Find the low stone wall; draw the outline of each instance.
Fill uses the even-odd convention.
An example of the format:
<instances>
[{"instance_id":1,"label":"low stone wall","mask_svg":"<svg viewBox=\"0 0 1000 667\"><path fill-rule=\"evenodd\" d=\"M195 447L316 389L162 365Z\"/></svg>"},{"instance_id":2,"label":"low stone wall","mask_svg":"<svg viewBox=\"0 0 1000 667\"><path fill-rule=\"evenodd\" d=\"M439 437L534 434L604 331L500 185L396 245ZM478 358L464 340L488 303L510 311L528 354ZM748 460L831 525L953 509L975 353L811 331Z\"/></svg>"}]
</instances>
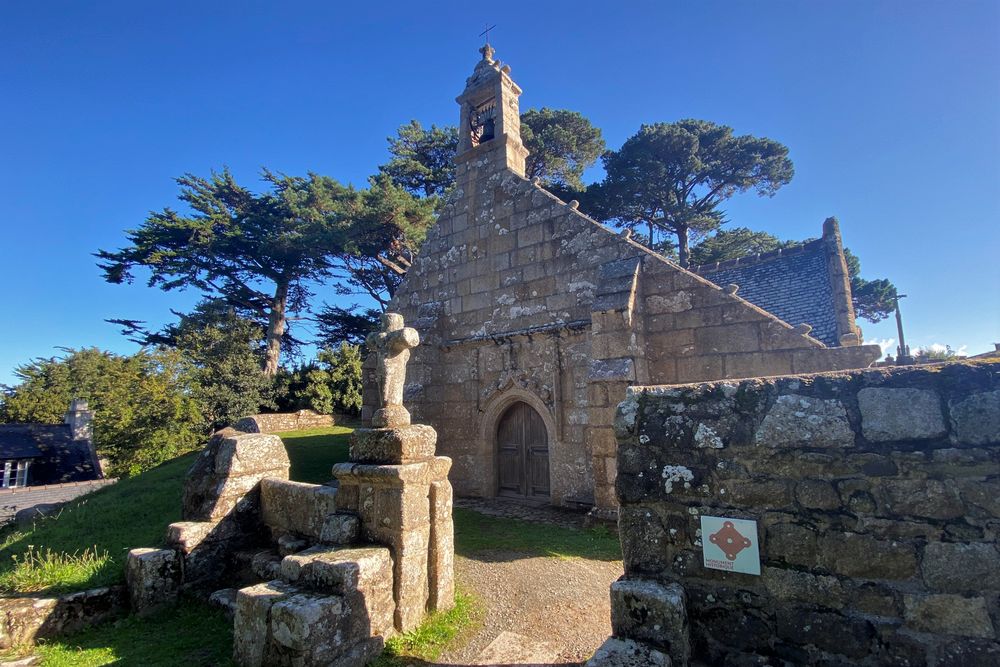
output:
<instances>
[{"instance_id":1,"label":"low stone wall","mask_svg":"<svg viewBox=\"0 0 1000 667\"><path fill-rule=\"evenodd\" d=\"M332 415L319 414L311 410L301 410L293 413L258 414L243 418L233 426L236 430L248 433L261 433L270 434L283 432L316 428L331 427L336 423Z\"/></svg>"},{"instance_id":2,"label":"low stone wall","mask_svg":"<svg viewBox=\"0 0 1000 667\"><path fill-rule=\"evenodd\" d=\"M0 598L0 650L33 642L38 639L51 638L74 632L122 614L127 608L127 594L124 587L117 586L93 589L54 597L37 597L25 596Z\"/></svg>"},{"instance_id":3,"label":"low stone wall","mask_svg":"<svg viewBox=\"0 0 1000 667\"><path fill-rule=\"evenodd\" d=\"M105 479L49 485L32 486L8 489L0 489L0 526L14 520L18 512L40 505L59 505L114 483L118 480L116 478Z\"/></svg>"},{"instance_id":4,"label":"low stone wall","mask_svg":"<svg viewBox=\"0 0 1000 667\"><path fill-rule=\"evenodd\" d=\"M1000 362L871 370L666 387L634 387L617 411L616 424L620 526L626 576L612 588L612 614L616 641L637 641L671 655L676 666L690 658L716 664L761 664L759 655L800 664L1000 665L1000 551ZM760 554L760 575L710 569L703 562L702 516L756 521Z\"/></svg>"}]
</instances>

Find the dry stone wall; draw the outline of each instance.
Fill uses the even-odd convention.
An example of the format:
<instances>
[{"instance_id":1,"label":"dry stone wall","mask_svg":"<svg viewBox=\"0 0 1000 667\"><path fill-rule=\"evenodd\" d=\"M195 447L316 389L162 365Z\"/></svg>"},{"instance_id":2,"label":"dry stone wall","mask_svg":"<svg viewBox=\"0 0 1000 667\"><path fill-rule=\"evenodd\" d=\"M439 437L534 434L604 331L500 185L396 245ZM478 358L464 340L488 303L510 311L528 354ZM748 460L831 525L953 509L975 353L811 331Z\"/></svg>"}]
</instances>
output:
<instances>
[{"instance_id":1,"label":"dry stone wall","mask_svg":"<svg viewBox=\"0 0 1000 667\"><path fill-rule=\"evenodd\" d=\"M632 388L617 412L617 491L626 575L612 592L615 635L621 640L638 641L669 653L677 665L690 656L716 664L761 664L761 657L803 664L994 665L1000 663L1000 553L997 549L1000 511L1000 362L873 370L680 386ZM701 516L747 519L758 523L761 575L726 572L703 567Z\"/></svg>"},{"instance_id":2,"label":"dry stone wall","mask_svg":"<svg viewBox=\"0 0 1000 667\"><path fill-rule=\"evenodd\" d=\"M335 421L333 415L319 414L311 410L300 410L293 413L269 413L253 415L240 420L233 426L236 430L247 433L262 433L269 434L306 429L329 427L334 425Z\"/></svg>"}]
</instances>

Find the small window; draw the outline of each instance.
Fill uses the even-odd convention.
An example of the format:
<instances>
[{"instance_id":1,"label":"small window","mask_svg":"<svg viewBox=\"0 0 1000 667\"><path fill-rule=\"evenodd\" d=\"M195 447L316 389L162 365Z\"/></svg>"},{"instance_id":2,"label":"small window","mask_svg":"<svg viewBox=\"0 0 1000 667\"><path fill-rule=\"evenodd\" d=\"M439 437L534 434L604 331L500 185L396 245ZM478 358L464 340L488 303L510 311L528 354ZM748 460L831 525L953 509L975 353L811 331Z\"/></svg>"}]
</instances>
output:
<instances>
[{"instance_id":1,"label":"small window","mask_svg":"<svg viewBox=\"0 0 1000 667\"><path fill-rule=\"evenodd\" d=\"M27 486L28 480L28 472L30 460L21 460L19 461L5 461L3 475L3 488L14 488Z\"/></svg>"}]
</instances>

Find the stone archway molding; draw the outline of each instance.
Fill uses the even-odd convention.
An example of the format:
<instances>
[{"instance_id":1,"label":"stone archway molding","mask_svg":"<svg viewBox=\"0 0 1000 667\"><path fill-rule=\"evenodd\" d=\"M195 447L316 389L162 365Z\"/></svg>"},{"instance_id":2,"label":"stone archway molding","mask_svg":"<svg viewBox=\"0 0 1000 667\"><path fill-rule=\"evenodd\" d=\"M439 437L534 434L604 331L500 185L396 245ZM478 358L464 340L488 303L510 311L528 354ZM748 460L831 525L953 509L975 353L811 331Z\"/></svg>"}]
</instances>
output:
<instances>
[{"instance_id":1,"label":"stone archway molding","mask_svg":"<svg viewBox=\"0 0 1000 667\"><path fill-rule=\"evenodd\" d=\"M537 412L543 421L548 439L550 456L555 442L556 424L551 409L537 394L520 386L515 383L492 395L486 404L481 408L478 427L478 454L489 463L487 473L481 487L482 496L492 498L497 496L497 487L496 432L499 419L510 406L517 402L524 402Z\"/></svg>"}]
</instances>

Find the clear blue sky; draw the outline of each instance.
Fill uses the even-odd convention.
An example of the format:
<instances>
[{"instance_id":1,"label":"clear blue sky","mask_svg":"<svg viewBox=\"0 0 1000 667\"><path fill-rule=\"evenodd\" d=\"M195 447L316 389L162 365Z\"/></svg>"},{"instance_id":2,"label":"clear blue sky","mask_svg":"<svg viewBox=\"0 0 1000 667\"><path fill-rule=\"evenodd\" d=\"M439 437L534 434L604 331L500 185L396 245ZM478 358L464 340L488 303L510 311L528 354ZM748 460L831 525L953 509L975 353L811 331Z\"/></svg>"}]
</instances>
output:
<instances>
[{"instance_id":1,"label":"clear blue sky","mask_svg":"<svg viewBox=\"0 0 1000 667\"><path fill-rule=\"evenodd\" d=\"M168 309L189 307L195 296L103 283L90 252L122 246L124 229L139 226L148 211L175 204L175 177L187 171L203 174L228 164L242 181L254 182L261 166L298 175L311 170L361 185L386 157L386 137L410 118L441 124L457 122L456 97L475 63L483 22L497 23L492 42L524 90L522 109L544 106L579 110L603 130L609 146L617 148L641 123L698 117L732 125L738 132L768 136L789 145L797 176L773 198L739 197L727 209L732 222L793 239L819 235L825 217L838 216L846 242L861 258L866 277L890 277L905 294L904 313L911 345L949 344L974 354L991 348L1000 330L1000 2L946 2L559 2L503 3L504 14L493 14L490 3L201 2L6 2L0 8L0 277L4 286L0 343L0 383L12 380L11 369L32 357L56 354L58 346L98 346L128 353L133 349L104 318L129 317L160 323L170 320ZM864 325L867 339L895 338L894 324Z\"/></svg>"}]
</instances>

